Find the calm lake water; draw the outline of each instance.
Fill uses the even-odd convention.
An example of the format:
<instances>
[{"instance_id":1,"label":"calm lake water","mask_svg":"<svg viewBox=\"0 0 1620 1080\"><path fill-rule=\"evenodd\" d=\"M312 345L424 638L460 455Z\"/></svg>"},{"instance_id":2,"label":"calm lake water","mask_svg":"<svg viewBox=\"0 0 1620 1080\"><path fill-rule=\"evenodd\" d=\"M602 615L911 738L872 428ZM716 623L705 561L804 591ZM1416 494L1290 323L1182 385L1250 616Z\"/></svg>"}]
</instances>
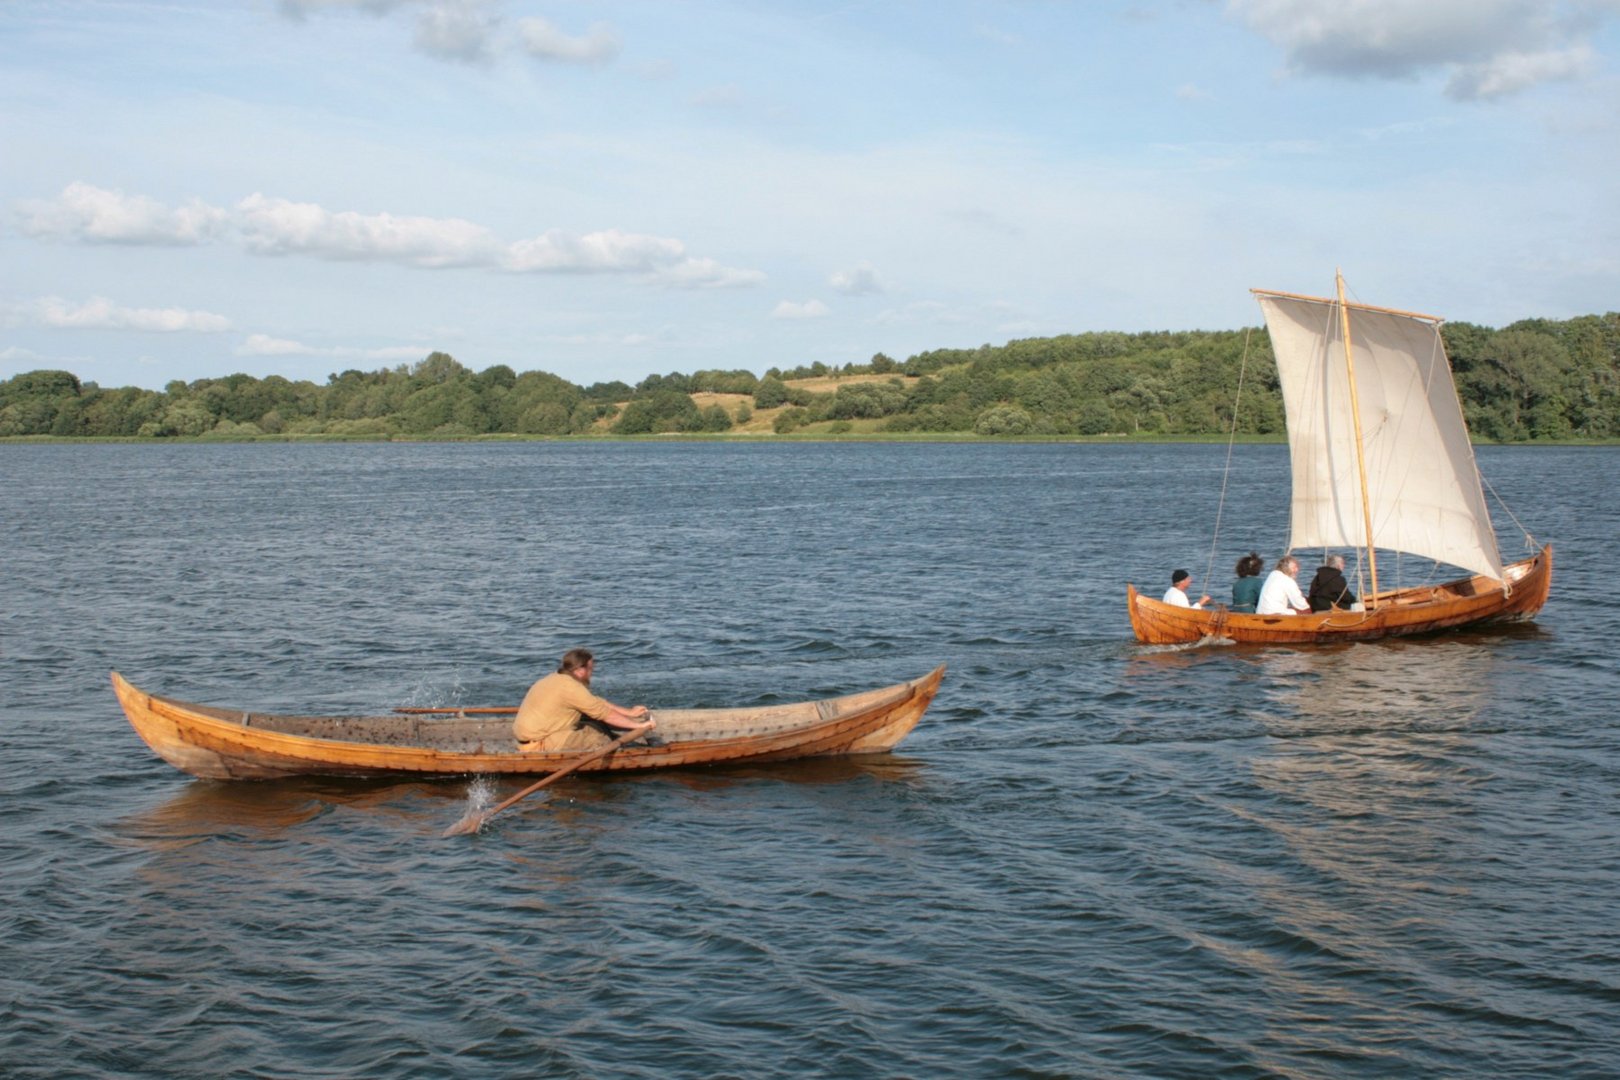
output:
<instances>
[{"instance_id":1,"label":"calm lake water","mask_svg":"<svg viewBox=\"0 0 1620 1080\"><path fill-rule=\"evenodd\" d=\"M1509 508L1557 553L1553 598L1536 625L1427 640L1316 649L1146 649L1133 643L1123 603L1126 580L1161 591L1173 566L1208 576L1225 446L534 444L0 446L0 1073L8 1076L1149 1077L1612 1077L1620 1073L1620 593L1611 585L1620 515L1616 450L1481 448L1481 468ZM353 712L410 704L511 704L572 645L598 651L597 689L618 702L711 707L821 697L950 668L937 702L899 753L883 759L571 780L500 815L478 836L441 839L476 793L467 781L202 783L173 770L139 743L111 696L110 669L157 693L263 711ZM1207 591L1224 597L1234 560L1253 546L1271 559L1286 541L1286 450L1237 447ZM1526 553L1521 529L1499 515L1505 553ZM1379 571L1415 585L1434 571L1412 563Z\"/></svg>"}]
</instances>

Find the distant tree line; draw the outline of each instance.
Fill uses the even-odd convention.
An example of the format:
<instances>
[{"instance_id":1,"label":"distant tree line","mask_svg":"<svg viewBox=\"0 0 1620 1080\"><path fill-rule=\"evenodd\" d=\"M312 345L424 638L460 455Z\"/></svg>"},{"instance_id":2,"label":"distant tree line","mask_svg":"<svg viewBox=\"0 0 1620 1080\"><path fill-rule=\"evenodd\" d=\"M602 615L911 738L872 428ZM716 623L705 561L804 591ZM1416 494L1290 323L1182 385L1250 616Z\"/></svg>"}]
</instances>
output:
<instances>
[{"instance_id":1,"label":"distant tree line","mask_svg":"<svg viewBox=\"0 0 1620 1080\"><path fill-rule=\"evenodd\" d=\"M501 364L476 373L440 351L411 366L331 374L325 384L243 374L168 384L161 392L135 388L104 389L64 371L32 371L0 382L0 436L249 437L264 435L415 436L638 434L724 432L768 409L778 434L799 430L973 433L990 436L1142 434L1164 436L1224 435L1234 428L1244 436L1281 433L1283 412L1268 335L1254 330L1079 334L920 353L900 363L880 353L864 364L770 369L762 376L736 369L650 375L633 387L618 381L582 387L543 371L516 372ZM1463 323L1447 324L1444 331L1465 411L1475 437L1497 441L1620 437L1620 313L1561 320L1526 320L1498 330ZM699 405L693 394L733 395L726 404ZM811 379L834 387L817 392L802 385Z\"/></svg>"}]
</instances>

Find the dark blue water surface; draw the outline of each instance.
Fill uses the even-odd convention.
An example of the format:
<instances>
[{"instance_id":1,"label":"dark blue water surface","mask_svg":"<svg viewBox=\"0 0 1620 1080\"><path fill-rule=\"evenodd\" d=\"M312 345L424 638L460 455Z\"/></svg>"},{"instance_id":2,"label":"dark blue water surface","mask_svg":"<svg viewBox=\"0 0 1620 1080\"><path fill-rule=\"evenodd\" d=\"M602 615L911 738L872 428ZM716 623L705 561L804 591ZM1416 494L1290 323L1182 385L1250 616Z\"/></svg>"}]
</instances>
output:
<instances>
[{"instance_id":1,"label":"dark blue water surface","mask_svg":"<svg viewBox=\"0 0 1620 1080\"><path fill-rule=\"evenodd\" d=\"M1286 544L1286 450L1273 447L1224 446L556 444L0 446L0 1070L7 1076L1152 1077L1605 1077L1620 1074L1620 595L1613 578L1620 513L1616 450L1486 448L1478 456L1493 488L1557 558L1553 598L1536 625L1434 639L1313 649L1145 649L1132 641L1122 599L1126 580L1159 591L1181 565L1223 597L1236 556ZM477 793L469 782L196 782L156 758L132 733L106 683L114 668L148 690L251 710L347 713L408 704L509 704L575 644L598 651L597 690L625 704L720 706L822 697L950 668L937 702L898 754L875 760L573 779L498 816L477 836L441 839ZM1436 571L1410 562L1379 571L1415 584ZM1500 515L1505 552L1525 554L1522 530Z\"/></svg>"}]
</instances>

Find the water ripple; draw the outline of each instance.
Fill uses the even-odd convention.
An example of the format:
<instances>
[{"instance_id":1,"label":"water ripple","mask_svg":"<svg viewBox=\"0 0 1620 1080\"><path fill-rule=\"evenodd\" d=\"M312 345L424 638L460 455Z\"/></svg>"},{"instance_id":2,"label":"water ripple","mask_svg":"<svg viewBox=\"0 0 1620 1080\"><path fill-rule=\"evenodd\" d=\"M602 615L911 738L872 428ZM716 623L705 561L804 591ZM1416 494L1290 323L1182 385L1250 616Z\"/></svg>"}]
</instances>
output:
<instances>
[{"instance_id":1,"label":"water ripple","mask_svg":"<svg viewBox=\"0 0 1620 1080\"><path fill-rule=\"evenodd\" d=\"M1143 503L1165 476L1210 476L1209 447L534 445L0 447L8 483L1 488L0 723L0 1059L8 1075L514 1076L1608 1077L1620 1072L1620 934L1613 917L1620 853L1620 685L1613 651L1620 601L1553 602L1536 625L1439 639L1321 649L1141 648L1128 641L1122 586L1201 559L1186 523L1212 520L1214 490L1182 490L1173 517ZM109 668L180 697L266 711L351 712L411 705L508 704L572 644L594 647L609 698L674 706L755 704L828 695L950 667L943 693L900 755L568 781L502 812L475 835L444 840L447 825L520 789L518 781L210 783L185 779L139 744L107 691ZM1561 580L1600 581L1620 518L1607 452L1480 449L1494 486L1559 544ZM1232 550L1275 550L1286 497L1282 447L1238 447Z\"/></svg>"}]
</instances>

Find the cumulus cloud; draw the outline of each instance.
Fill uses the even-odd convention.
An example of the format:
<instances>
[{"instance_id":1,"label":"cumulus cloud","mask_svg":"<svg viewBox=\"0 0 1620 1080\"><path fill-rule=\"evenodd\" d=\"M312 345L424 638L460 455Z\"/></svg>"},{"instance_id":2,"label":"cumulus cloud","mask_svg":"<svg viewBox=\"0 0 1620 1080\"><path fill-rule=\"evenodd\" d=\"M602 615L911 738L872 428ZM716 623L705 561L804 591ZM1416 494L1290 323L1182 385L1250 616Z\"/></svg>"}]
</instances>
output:
<instances>
[{"instance_id":1,"label":"cumulus cloud","mask_svg":"<svg viewBox=\"0 0 1620 1080\"><path fill-rule=\"evenodd\" d=\"M1590 66L1592 53L1587 41L1603 20L1620 12L1613 0L1425 0L1424 4L1403 0L1230 0L1228 11L1283 49L1290 73L1360 78L1409 79L1436 72L1447 75L1446 94L1462 101L1504 96L1549 81L1579 78Z\"/></svg>"},{"instance_id":2,"label":"cumulus cloud","mask_svg":"<svg viewBox=\"0 0 1620 1080\"><path fill-rule=\"evenodd\" d=\"M133 308L121 306L104 297L94 297L79 304L55 296L36 299L22 306L22 314L29 321L48 327L68 329L112 329L167 333L182 332L216 333L230 330L230 321L224 316L212 313L178 308Z\"/></svg>"},{"instance_id":3,"label":"cumulus cloud","mask_svg":"<svg viewBox=\"0 0 1620 1080\"><path fill-rule=\"evenodd\" d=\"M236 224L244 247L255 253L269 255L303 254L330 260L384 261L425 268L489 266L499 259L501 245L488 230L464 219L397 216L387 213L364 215L351 211L333 212L311 203L297 203L256 193L237 204Z\"/></svg>"},{"instance_id":4,"label":"cumulus cloud","mask_svg":"<svg viewBox=\"0 0 1620 1080\"><path fill-rule=\"evenodd\" d=\"M757 285L767 279L762 271L729 267L725 266L710 258L685 258L676 263L658 270L650 278L653 283L675 288L693 288L706 289L747 287Z\"/></svg>"},{"instance_id":5,"label":"cumulus cloud","mask_svg":"<svg viewBox=\"0 0 1620 1080\"><path fill-rule=\"evenodd\" d=\"M437 59L476 63L489 62L499 50L511 46L537 60L592 65L608 64L618 56L622 46L618 31L609 24L596 23L579 35L572 35L548 20L536 17L518 19L509 33L502 15L503 0L281 0L280 9L286 17L303 22L313 15L329 11L361 12L380 18L413 13L416 21L413 43L418 50Z\"/></svg>"},{"instance_id":6,"label":"cumulus cloud","mask_svg":"<svg viewBox=\"0 0 1620 1080\"><path fill-rule=\"evenodd\" d=\"M848 295L867 295L880 294L886 291L884 284L870 264L864 262L852 269L834 272L829 279L830 286L838 292Z\"/></svg>"},{"instance_id":7,"label":"cumulus cloud","mask_svg":"<svg viewBox=\"0 0 1620 1080\"><path fill-rule=\"evenodd\" d=\"M646 273L679 260L684 256L684 246L677 240L607 230L574 237L557 229L535 238L510 244L503 262L506 269L520 272L537 271L598 272L626 271Z\"/></svg>"},{"instance_id":8,"label":"cumulus cloud","mask_svg":"<svg viewBox=\"0 0 1620 1080\"><path fill-rule=\"evenodd\" d=\"M752 286L765 280L762 272L726 266L711 258L690 256L680 240L608 228L581 235L553 229L531 239L505 243L483 225L462 219L329 210L319 205L254 193L227 210L197 202L175 209L148 198L74 183L56 199L21 204L18 212L23 231L35 236L88 243L164 244L199 243L209 240L234 243L254 255L311 257L332 261L379 262L426 269L477 268L518 273L572 273L615 274L656 285L680 288L720 288Z\"/></svg>"},{"instance_id":9,"label":"cumulus cloud","mask_svg":"<svg viewBox=\"0 0 1620 1080\"><path fill-rule=\"evenodd\" d=\"M684 244L676 239L608 230L577 236L553 229L542 236L509 244L501 261L502 268L513 272L612 273L632 274L649 283L678 288L727 288L753 285L765 280L761 272L727 267L712 259L688 257Z\"/></svg>"},{"instance_id":10,"label":"cumulus cloud","mask_svg":"<svg viewBox=\"0 0 1620 1080\"><path fill-rule=\"evenodd\" d=\"M202 243L216 235L226 223L227 212L194 199L181 207L168 207L153 199L78 182L68 185L55 199L23 201L18 208L18 227L28 235L46 238L69 238L91 243L186 246Z\"/></svg>"},{"instance_id":11,"label":"cumulus cloud","mask_svg":"<svg viewBox=\"0 0 1620 1080\"><path fill-rule=\"evenodd\" d=\"M820 300L813 299L801 303L787 300L781 301L770 314L773 319L801 320L825 317L830 313L830 309Z\"/></svg>"},{"instance_id":12,"label":"cumulus cloud","mask_svg":"<svg viewBox=\"0 0 1620 1080\"><path fill-rule=\"evenodd\" d=\"M520 46L530 56L541 60L598 65L607 63L616 58L621 48L621 42L617 31L608 24L596 23L582 36L570 36L548 20L540 18L524 18L517 22L517 35Z\"/></svg>"},{"instance_id":13,"label":"cumulus cloud","mask_svg":"<svg viewBox=\"0 0 1620 1080\"><path fill-rule=\"evenodd\" d=\"M429 5L419 16L413 42L419 50L433 57L471 63L483 63L490 59L501 20L484 5L473 0L442 0Z\"/></svg>"}]
</instances>

